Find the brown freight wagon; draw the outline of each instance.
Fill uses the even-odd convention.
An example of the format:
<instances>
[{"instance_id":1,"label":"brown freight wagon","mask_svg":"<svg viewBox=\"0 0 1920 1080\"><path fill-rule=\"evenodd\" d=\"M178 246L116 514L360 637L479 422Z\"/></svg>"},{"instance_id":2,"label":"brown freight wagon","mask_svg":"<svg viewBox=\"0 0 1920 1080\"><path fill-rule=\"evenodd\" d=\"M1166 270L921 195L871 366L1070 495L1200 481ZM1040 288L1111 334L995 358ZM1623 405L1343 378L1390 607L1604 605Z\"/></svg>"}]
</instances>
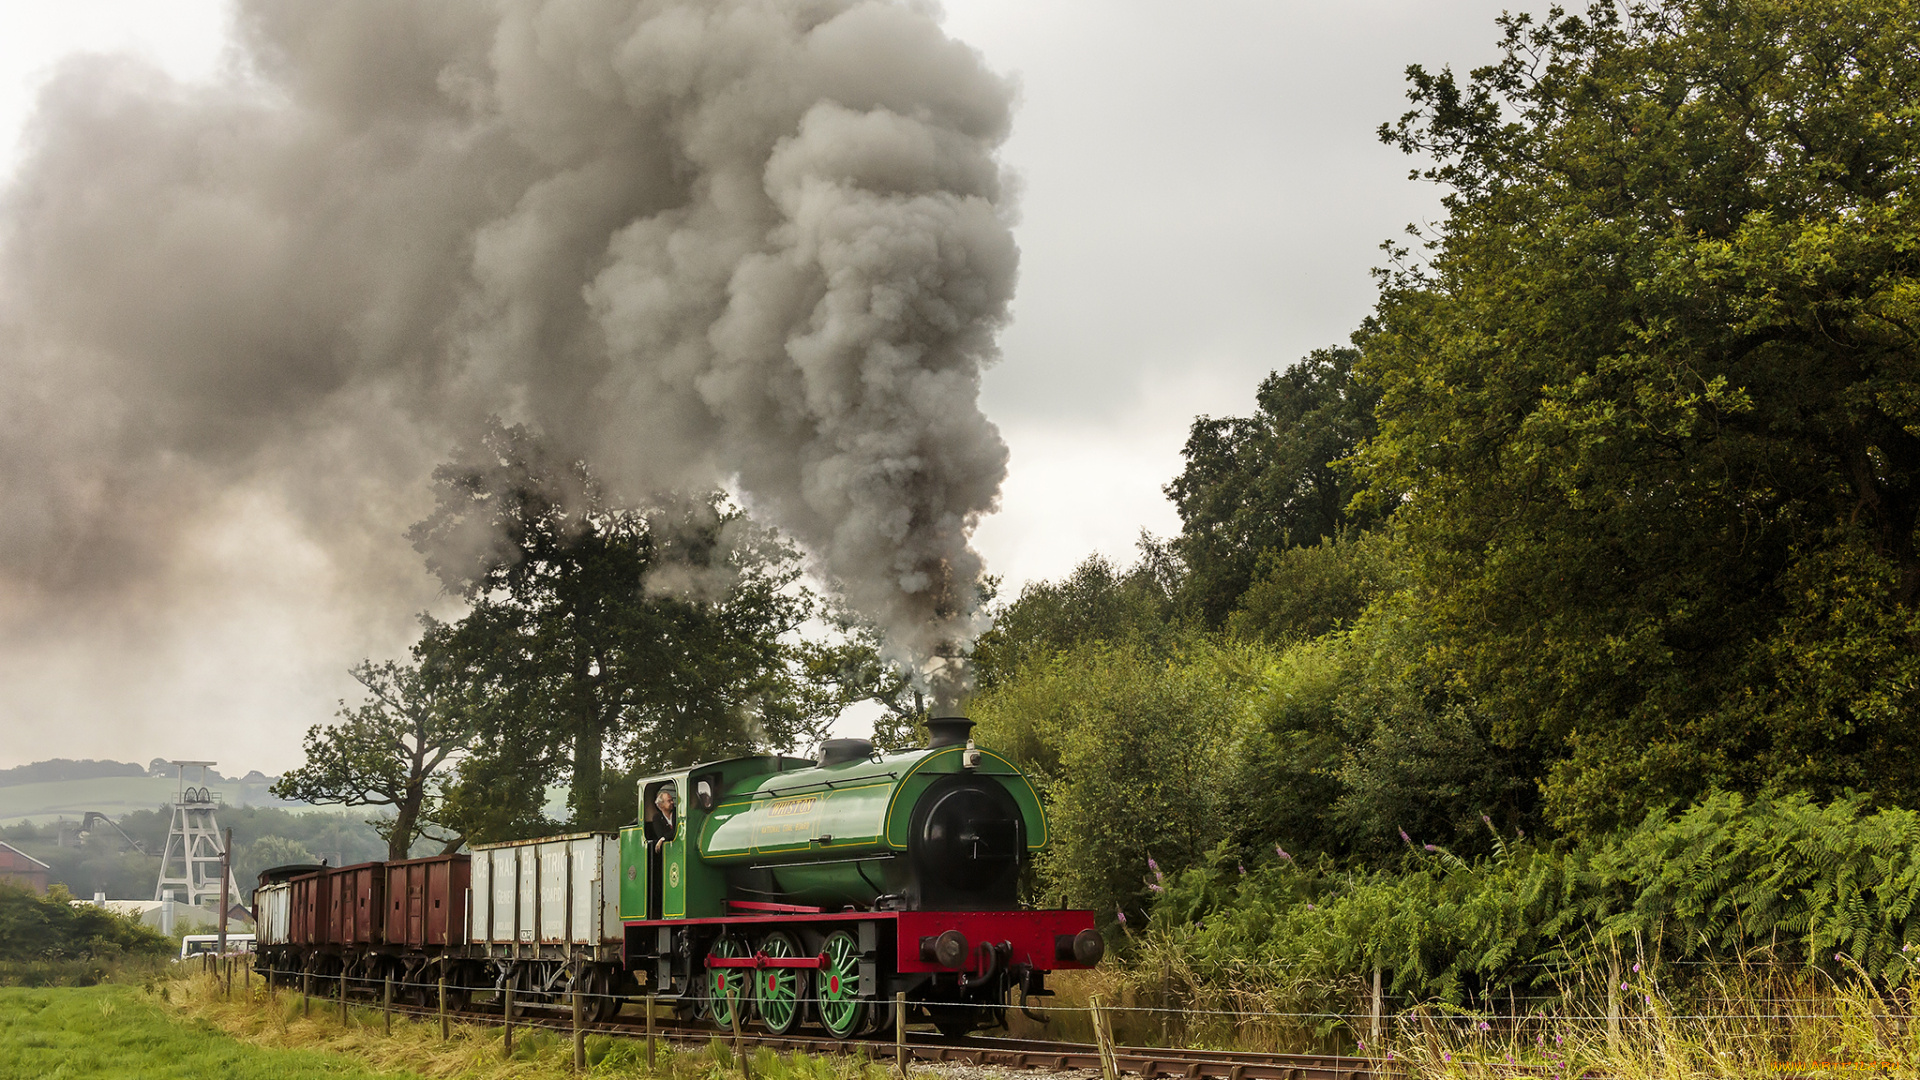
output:
<instances>
[{"instance_id":1,"label":"brown freight wagon","mask_svg":"<svg viewBox=\"0 0 1920 1080\"><path fill-rule=\"evenodd\" d=\"M291 884L291 930L288 941L303 948L330 944L329 921L332 913L329 898L330 875L323 870L310 876L292 879Z\"/></svg>"},{"instance_id":2,"label":"brown freight wagon","mask_svg":"<svg viewBox=\"0 0 1920 1080\"><path fill-rule=\"evenodd\" d=\"M322 875L331 879L329 890L329 943L337 945L380 944L382 939L385 876L384 863L370 862L337 869Z\"/></svg>"},{"instance_id":3,"label":"brown freight wagon","mask_svg":"<svg viewBox=\"0 0 1920 1080\"><path fill-rule=\"evenodd\" d=\"M467 939L466 917L466 895L470 885L470 856L457 854L385 863L385 908L384 940L388 945L413 949L431 949L464 945Z\"/></svg>"}]
</instances>

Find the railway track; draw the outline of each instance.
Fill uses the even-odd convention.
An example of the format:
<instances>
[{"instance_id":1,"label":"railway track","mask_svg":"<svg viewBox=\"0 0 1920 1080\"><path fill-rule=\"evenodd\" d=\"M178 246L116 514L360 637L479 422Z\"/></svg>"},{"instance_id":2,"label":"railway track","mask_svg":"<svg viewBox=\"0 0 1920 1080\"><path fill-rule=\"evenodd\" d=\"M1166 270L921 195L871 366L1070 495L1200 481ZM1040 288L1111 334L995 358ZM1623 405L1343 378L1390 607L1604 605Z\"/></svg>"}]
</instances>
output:
<instances>
[{"instance_id":1,"label":"railway track","mask_svg":"<svg viewBox=\"0 0 1920 1080\"><path fill-rule=\"evenodd\" d=\"M1146 1078L1179 1077L1191 1080L1374 1080L1378 1074L1373 1060L1348 1056L1279 1054L1188 1048L1115 1046L1113 1050L1119 1069ZM903 1049L912 1062L965 1064L1023 1070L1101 1070L1100 1048L1091 1043L972 1036L953 1038L909 1030ZM877 1060L891 1059L899 1045L892 1037L835 1039L827 1036L798 1033L777 1035L742 1027L739 1043L784 1053L863 1054ZM655 1018L652 1036L667 1043L704 1045L716 1040L733 1043L734 1033L707 1025ZM534 1005L516 1012L513 1027L569 1032L573 1023L563 1015ZM582 1024L584 1032L643 1039L650 1033L645 1019L617 1018L608 1022ZM450 1019L471 1024L504 1026L500 1007L483 1005L448 1011ZM438 1018L436 1008L394 1004L394 1013L424 1019Z\"/></svg>"}]
</instances>

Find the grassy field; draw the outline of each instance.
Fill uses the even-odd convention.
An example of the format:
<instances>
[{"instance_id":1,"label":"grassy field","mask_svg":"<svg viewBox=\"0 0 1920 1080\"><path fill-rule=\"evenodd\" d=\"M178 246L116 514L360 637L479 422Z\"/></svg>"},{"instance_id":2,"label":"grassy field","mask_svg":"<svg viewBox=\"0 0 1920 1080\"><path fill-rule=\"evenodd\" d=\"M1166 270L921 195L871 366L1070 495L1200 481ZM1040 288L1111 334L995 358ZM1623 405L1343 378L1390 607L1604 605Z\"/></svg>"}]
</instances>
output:
<instances>
[{"instance_id":1,"label":"grassy field","mask_svg":"<svg viewBox=\"0 0 1920 1080\"><path fill-rule=\"evenodd\" d=\"M350 1056L316 1050L267 1047L246 1043L136 987L112 985L83 988L0 989L0 1080L159 1080L218 1077L222 1080L302 1080L311 1076L345 1080L409 1080L420 1073L378 1070Z\"/></svg>"}]
</instances>

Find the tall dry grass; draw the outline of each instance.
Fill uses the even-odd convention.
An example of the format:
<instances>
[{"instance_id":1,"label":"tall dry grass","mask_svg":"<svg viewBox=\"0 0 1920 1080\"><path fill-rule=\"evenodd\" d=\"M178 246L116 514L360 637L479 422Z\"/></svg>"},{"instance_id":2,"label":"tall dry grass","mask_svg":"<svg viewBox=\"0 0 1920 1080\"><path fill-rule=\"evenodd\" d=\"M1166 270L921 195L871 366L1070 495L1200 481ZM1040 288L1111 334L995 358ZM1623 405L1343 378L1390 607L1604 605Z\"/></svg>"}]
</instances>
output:
<instances>
[{"instance_id":1,"label":"tall dry grass","mask_svg":"<svg viewBox=\"0 0 1920 1080\"><path fill-rule=\"evenodd\" d=\"M236 980L229 998L219 978L196 969L153 984L150 989L181 1014L204 1020L239 1039L260 1046L325 1050L346 1055L373 1068L406 1071L433 1078L482 1077L492 1080L556 1080L574 1077L571 1032L516 1026L512 1057L505 1054L501 1027L454 1022L444 1042L437 1018L394 1017L391 1036L386 1034L381 1009L350 1004L342 1024L337 1000L315 997L305 1010L299 991L282 988L271 996L257 979L249 987ZM729 1045L718 1039L697 1048L658 1044L654 1070L647 1070L644 1039L590 1033L585 1040L589 1075L652 1076L668 1080L740 1080L741 1074ZM752 1052L747 1063L755 1080L888 1080L888 1065L855 1057L778 1054L761 1048Z\"/></svg>"},{"instance_id":2,"label":"tall dry grass","mask_svg":"<svg viewBox=\"0 0 1920 1080\"><path fill-rule=\"evenodd\" d=\"M1660 967L1620 957L1609 970L1591 971L1530 998L1510 997L1506 1008L1479 1012L1432 1004L1383 1009L1379 1037L1374 1037L1368 984L1357 978L1342 986L1311 984L1276 971L1248 969L1243 979L1223 983L1186 967L1177 949L1156 949L1145 940L1129 963L1082 976L1069 993L1076 1006L1095 993L1115 1006L1115 1031L1123 1041L1301 1053L1351 1053L1394 1065L1409 1075L1440 1077L1506 1077L1522 1072L1563 1080L1585 1075L1622 1080L1666 1080L1851 1074L1920 1076L1920 1037L1913 1006L1920 980L1897 986L1874 978L1841 955L1838 972L1768 963ZM1328 1001L1343 1002L1342 1012L1328 1012Z\"/></svg>"}]
</instances>

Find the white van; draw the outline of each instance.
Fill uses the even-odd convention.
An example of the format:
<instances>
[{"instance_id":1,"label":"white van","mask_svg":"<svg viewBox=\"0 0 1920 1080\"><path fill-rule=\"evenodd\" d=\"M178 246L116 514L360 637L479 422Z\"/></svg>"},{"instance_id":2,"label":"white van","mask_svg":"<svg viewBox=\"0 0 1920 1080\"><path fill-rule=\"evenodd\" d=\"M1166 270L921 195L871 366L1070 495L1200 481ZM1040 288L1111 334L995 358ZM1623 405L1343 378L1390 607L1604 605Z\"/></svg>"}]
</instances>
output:
<instances>
[{"instance_id":1,"label":"white van","mask_svg":"<svg viewBox=\"0 0 1920 1080\"><path fill-rule=\"evenodd\" d=\"M220 937L216 934L187 935L183 939L179 959L183 961L191 957L218 953ZM250 933L229 933L226 937L226 955L250 955L254 952L255 935Z\"/></svg>"}]
</instances>

